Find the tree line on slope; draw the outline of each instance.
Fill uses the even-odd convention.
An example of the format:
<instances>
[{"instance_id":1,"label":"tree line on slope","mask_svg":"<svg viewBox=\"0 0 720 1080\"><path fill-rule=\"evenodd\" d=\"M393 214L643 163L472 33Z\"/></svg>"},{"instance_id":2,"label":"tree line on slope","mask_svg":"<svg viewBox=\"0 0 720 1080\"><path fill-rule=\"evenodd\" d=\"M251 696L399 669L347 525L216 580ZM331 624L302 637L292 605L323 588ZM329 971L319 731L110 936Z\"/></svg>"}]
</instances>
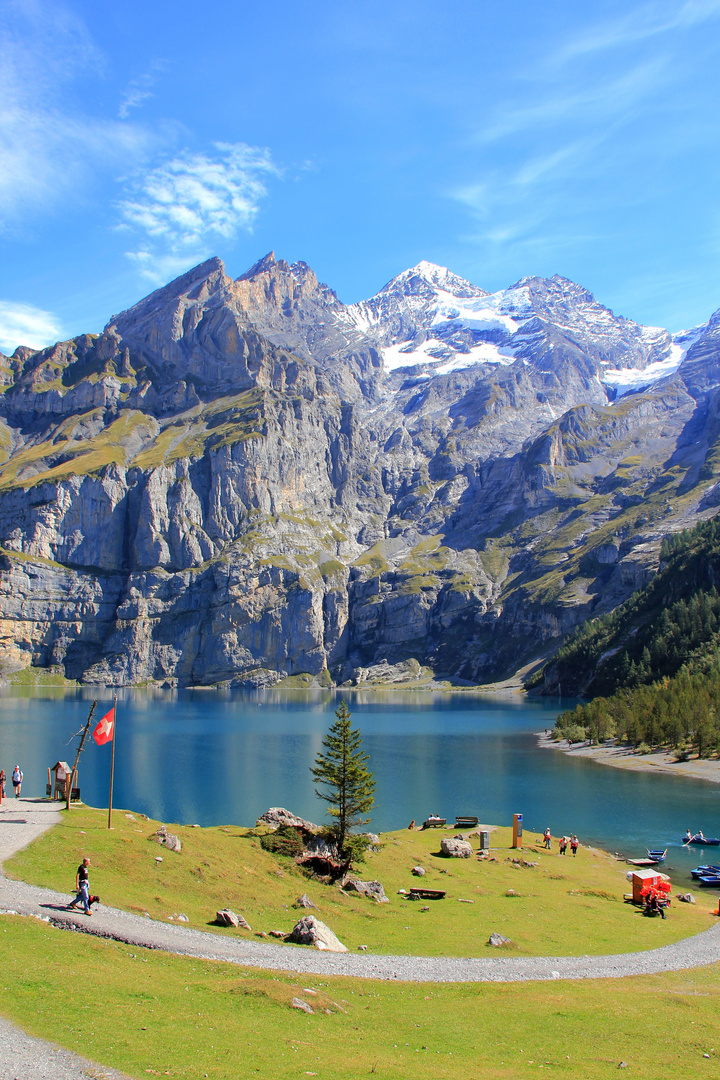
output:
<instances>
[{"instance_id":1,"label":"tree line on slope","mask_svg":"<svg viewBox=\"0 0 720 1080\"><path fill-rule=\"evenodd\" d=\"M686 757L694 747L702 758L720 752L720 653L715 653L715 667L710 672L694 671L685 668L676 676L651 685L621 690L609 697L600 697L561 714L555 723L555 736L575 741L588 739L594 743L613 737L642 751L663 745L675 748L678 758Z\"/></svg>"},{"instance_id":2,"label":"tree line on slope","mask_svg":"<svg viewBox=\"0 0 720 1080\"><path fill-rule=\"evenodd\" d=\"M554 730L558 737L601 741L612 736L643 750L662 745L673 746L681 758L694 746L702 757L720 752L720 597L714 584L720 572L720 522L715 518L665 539L661 552L662 567L651 583L614 612L583 626L558 654L558 662L576 666L601 665L601 677L590 679L590 685L606 685L610 692L559 716Z\"/></svg>"},{"instance_id":3,"label":"tree line on slope","mask_svg":"<svg viewBox=\"0 0 720 1080\"><path fill-rule=\"evenodd\" d=\"M545 685L561 686L563 693L610 695L620 689L645 685L675 674L699 652L712 651L717 643L720 626L720 519L715 518L671 536L663 540L660 569L649 584L635 593L613 612L583 624L559 650L535 682L536 687L544 678Z\"/></svg>"}]
</instances>

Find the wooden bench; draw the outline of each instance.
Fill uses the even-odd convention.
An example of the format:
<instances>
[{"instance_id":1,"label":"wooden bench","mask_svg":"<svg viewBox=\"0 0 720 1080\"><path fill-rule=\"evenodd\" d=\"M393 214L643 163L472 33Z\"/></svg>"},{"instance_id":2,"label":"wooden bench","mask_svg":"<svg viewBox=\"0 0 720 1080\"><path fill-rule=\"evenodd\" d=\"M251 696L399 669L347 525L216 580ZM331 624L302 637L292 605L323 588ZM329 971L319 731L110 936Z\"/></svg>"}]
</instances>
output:
<instances>
[{"instance_id":1,"label":"wooden bench","mask_svg":"<svg viewBox=\"0 0 720 1080\"><path fill-rule=\"evenodd\" d=\"M447 819L443 818L433 818L425 821L422 826L422 830L424 830L433 827L444 827L447 823Z\"/></svg>"},{"instance_id":2,"label":"wooden bench","mask_svg":"<svg viewBox=\"0 0 720 1080\"><path fill-rule=\"evenodd\" d=\"M447 892L440 890L435 890L418 887L410 889L410 898L421 899L437 900L445 898Z\"/></svg>"},{"instance_id":3,"label":"wooden bench","mask_svg":"<svg viewBox=\"0 0 720 1080\"><path fill-rule=\"evenodd\" d=\"M456 815L455 828L476 827L479 823L479 819L477 816L465 815Z\"/></svg>"}]
</instances>

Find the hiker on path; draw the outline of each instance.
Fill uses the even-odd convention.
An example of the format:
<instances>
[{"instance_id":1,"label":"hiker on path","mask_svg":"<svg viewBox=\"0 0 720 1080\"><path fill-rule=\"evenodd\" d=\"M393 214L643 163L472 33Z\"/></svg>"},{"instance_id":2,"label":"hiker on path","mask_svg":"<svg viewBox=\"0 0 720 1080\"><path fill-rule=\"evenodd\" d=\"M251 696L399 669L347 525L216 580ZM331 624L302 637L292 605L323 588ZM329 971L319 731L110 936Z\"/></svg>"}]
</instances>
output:
<instances>
[{"instance_id":1,"label":"hiker on path","mask_svg":"<svg viewBox=\"0 0 720 1080\"><path fill-rule=\"evenodd\" d=\"M566 853L568 842L568 838L563 835L559 841L559 855L565 855Z\"/></svg>"},{"instance_id":2,"label":"hiker on path","mask_svg":"<svg viewBox=\"0 0 720 1080\"><path fill-rule=\"evenodd\" d=\"M544 846L547 850L551 850L551 831L549 827L547 827L544 833Z\"/></svg>"},{"instance_id":3,"label":"hiker on path","mask_svg":"<svg viewBox=\"0 0 720 1080\"><path fill-rule=\"evenodd\" d=\"M6 775L4 769L0 769L0 805L2 801L6 796Z\"/></svg>"},{"instance_id":4,"label":"hiker on path","mask_svg":"<svg viewBox=\"0 0 720 1080\"><path fill-rule=\"evenodd\" d=\"M22 781L23 781L23 773L18 764L16 764L12 774L12 781L14 788L15 797L18 798L20 794Z\"/></svg>"},{"instance_id":5,"label":"hiker on path","mask_svg":"<svg viewBox=\"0 0 720 1080\"><path fill-rule=\"evenodd\" d=\"M571 849L574 858L576 856L579 844L577 836L573 834L570 843Z\"/></svg>"},{"instance_id":6,"label":"hiker on path","mask_svg":"<svg viewBox=\"0 0 720 1080\"><path fill-rule=\"evenodd\" d=\"M89 916L91 915L89 899L89 871L90 861L88 857L84 857L82 862L77 870L76 877L76 888L77 894L75 900L66 906L68 910L74 909L80 901L83 903L84 913Z\"/></svg>"}]
</instances>

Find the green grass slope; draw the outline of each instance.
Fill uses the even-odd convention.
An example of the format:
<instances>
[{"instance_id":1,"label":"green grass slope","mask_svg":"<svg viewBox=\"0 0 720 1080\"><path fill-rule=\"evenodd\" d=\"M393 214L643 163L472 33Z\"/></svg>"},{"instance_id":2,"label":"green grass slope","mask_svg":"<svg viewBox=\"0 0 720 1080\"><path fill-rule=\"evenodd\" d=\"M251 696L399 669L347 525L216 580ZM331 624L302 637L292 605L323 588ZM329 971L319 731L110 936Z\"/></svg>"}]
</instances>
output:
<instances>
[{"instance_id":1,"label":"green grass slope","mask_svg":"<svg viewBox=\"0 0 720 1080\"><path fill-rule=\"evenodd\" d=\"M151 1077L181 1077L185 1080L287 1080L309 1076L337 1080L413 1078L417 1080L525 1080L543 1069L573 1080L606 1080L625 1062L628 1076L649 1080L669 1075L715 1078L718 1066L717 1014L720 1007L720 964L686 972L623 979L489 984L411 984L259 972L222 963L194 960L68 933L30 919L2 915L0 919L0 962L5 992L0 1000L0 1013L29 1031L141 1080ZM293 997L308 1002L315 1012L311 1015L292 1007ZM16 1061L8 1075L22 1075Z\"/></svg>"},{"instance_id":2,"label":"green grass slope","mask_svg":"<svg viewBox=\"0 0 720 1080\"><path fill-rule=\"evenodd\" d=\"M175 923L179 914L188 916L188 926L246 938L276 930L288 932L305 912L294 907L297 897L306 892L319 910L318 915L351 951L366 944L370 953L441 956L486 956L495 952L486 942L495 930L514 942L511 955L577 955L637 951L676 941L707 928L710 922L705 905L673 905L671 919L649 920L624 902L627 866L598 850L582 847L576 859L538 849L527 832L525 853L511 851L511 829L499 828L491 833L491 861L450 859L440 855L441 830L383 833L381 851L369 855L356 876L381 881L390 902L384 905L309 877L292 859L267 852L259 844L262 831L233 826L218 828L171 827L181 838L182 852L165 851L150 839L158 824L118 810L113 817L113 830L108 832L106 811L83 807L62 813L62 822L4 865L7 875L70 894L79 859L87 853L92 861L91 887L107 904ZM245 916L253 931L213 927L216 911L226 906ZM408 901L397 892L418 885L447 891L447 899L431 902ZM418 864L427 870L423 878L414 877L410 869ZM522 857L535 866L523 866L511 860Z\"/></svg>"}]
</instances>

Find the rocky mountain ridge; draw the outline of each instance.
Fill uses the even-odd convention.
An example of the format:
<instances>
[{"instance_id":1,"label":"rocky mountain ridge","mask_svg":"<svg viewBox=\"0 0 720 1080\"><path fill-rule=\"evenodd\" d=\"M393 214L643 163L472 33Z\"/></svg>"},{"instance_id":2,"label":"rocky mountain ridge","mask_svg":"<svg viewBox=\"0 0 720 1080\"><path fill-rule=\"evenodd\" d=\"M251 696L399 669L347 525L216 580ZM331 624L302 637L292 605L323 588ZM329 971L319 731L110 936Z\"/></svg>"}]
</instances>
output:
<instances>
[{"instance_id":1,"label":"rocky mountain ridge","mask_svg":"<svg viewBox=\"0 0 720 1080\"><path fill-rule=\"evenodd\" d=\"M302 683L442 678L471 683L493 679L547 648L589 614L610 610L653 573L662 536L715 512L720 466L720 311L704 326L677 337L615 316L584 289L562 278L527 278L493 295L428 262L403 272L367 302L345 306L305 263L286 264L270 254L234 281L213 258L111 319L103 331L38 351L21 348L0 362L0 663L4 670L50 665L86 682L263 685L287 678Z\"/></svg>"}]
</instances>

